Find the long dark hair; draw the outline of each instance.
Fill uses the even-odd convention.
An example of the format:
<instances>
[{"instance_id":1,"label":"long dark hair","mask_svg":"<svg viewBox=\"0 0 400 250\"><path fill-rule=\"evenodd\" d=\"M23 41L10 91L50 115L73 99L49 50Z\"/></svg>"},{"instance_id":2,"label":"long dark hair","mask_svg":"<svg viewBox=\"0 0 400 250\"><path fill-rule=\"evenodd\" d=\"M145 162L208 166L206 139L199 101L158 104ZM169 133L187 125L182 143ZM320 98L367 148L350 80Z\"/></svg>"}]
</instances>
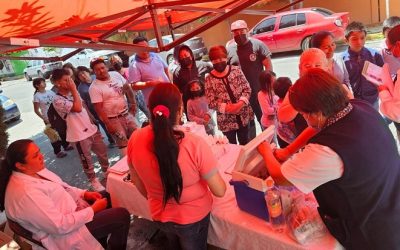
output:
<instances>
[{"instance_id":1,"label":"long dark hair","mask_svg":"<svg viewBox=\"0 0 400 250\"><path fill-rule=\"evenodd\" d=\"M260 87L261 91L262 91L268 95L268 100L270 104L273 102L273 79L276 75L275 73L269 70L265 70L260 73L259 78Z\"/></svg>"},{"instance_id":2,"label":"long dark hair","mask_svg":"<svg viewBox=\"0 0 400 250\"><path fill-rule=\"evenodd\" d=\"M179 144L184 136L183 132L174 130L173 128L177 121L178 114L182 106L181 94L176 86L172 84L159 84L154 88L149 97L149 108L151 112L151 118L154 135L154 149L159 165L159 171L164 192L163 199L164 208L169 198L174 198L178 204L182 193L183 184L181 171L178 162L177 163L179 152ZM164 114L162 115L154 114L154 108L159 105L162 105L169 109L169 118Z\"/></svg>"},{"instance_id":3,"label":"long dark hair","mask_svg":"<svg viewBox=\"0 0 400 250\"><path fill-rule=\"evenodd\" d=\"M43 78L35 78L32 83L34 88L35 88L35 90L34 94L35 94L39 91L38 88L38 86L42 83L40 82L45 82L45 79Z\"/></svg>"},{"instance_id":4,"label":"long dark hair","mask_svg":"<svg viewBox=\"0 0 400 250\"><path fill-rule=\"evenodd\" d=\"M21 139L23 140L18 140L14 142L9 145L6 151L5 158L2 160L0 168L0 211L4 211L5 207L5 194L6 190L12 171L16 171L16 163L25 163L25 159L27 152L28 146L34 141L27 139Z\"/></svg>"}]
</instances>

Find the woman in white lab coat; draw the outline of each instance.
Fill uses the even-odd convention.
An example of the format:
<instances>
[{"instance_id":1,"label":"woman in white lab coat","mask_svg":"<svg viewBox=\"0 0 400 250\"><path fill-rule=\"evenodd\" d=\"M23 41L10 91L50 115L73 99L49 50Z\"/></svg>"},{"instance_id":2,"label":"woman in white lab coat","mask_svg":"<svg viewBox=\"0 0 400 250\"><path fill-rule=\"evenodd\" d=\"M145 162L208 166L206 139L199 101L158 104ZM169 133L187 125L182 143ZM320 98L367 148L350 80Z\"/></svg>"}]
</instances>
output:
<instances>
[{"instance_id":1,"label":"woman in white lab coat","mask_svg":"<svg viewBox=\"0 0 400 250\"><path fill-rule=\"evenodd\" d=\"M39 148L33 141L25 139L12 142L8 148L0 169L0 211L5 210L7 217L15 221L25 228L33 233L33 238L41 242L46 249L89 249L93 250L106 248L111 249L125 249L129 229L130 217L128 211L123 208L113 208L107 209L107 199L97 192L91 192L70 186L61 180L57 175L45 168L44 158Z\"/></svg>"}]
</instances>

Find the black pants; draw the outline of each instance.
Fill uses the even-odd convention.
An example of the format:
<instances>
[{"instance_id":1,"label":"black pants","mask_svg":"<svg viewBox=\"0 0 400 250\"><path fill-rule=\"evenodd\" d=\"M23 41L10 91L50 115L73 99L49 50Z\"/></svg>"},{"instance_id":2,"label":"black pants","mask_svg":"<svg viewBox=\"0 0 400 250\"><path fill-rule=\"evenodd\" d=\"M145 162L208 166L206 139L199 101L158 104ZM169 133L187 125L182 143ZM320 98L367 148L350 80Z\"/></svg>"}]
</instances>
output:
<instances>
[{"instance_id":1,"label":"black pants","mask_svg":"<svg viewBox=\"0 0 400 250\"><path fill-rule=\"evenodd\" d=\"M228 131L223 133L227 138L231 144L237 144L236 135L237 137L240 145L244 145L248 143L249 139L248 135L249 133L249 127L248 125L246 126L238 128L240 129Z\"/></svg>"},{"instance_id":2,"label":"black pants","mask_svg":"<svg viewBox=\"0 0 400 250\"><path fill-rule=\"evenodd\" d=\"M250 104L255 115L261 127L261 125L262 111L258 101L257 94L257 92L254 96L252 93L252 96L250 98ZM256 136L256 130L255 119L254 119L250 121L249 128L249 133L248 138L249 136L249 141L255 138Z\"/></svg>"},{"instance_id":3,"label":"black pants","mask_svg":"<svg viewBox=\"0 0 400 250\"><path fill-rule=\"evenodd\" d=\"M60 152L62 147L65 149L70 145L66 140L66 133L62 131L59 131L55 129L59 135L61 139L61 140L51 143L53 150L54 154L56 154L56 155Z\"/></svg>"},{"instance_id":4,"label":"black pants","mask_svg":"<svg viewBox=\"0 0 400 250\"><path fill-rule=\"evenodd\" d=\"M90 232L100 243L105 249L114 250L121 250L126 249L127 245L127 239L129 231L130 221L130 215L128 211L124 208L110 208L101 211L95 214L92 221L86 224L86 226ZM110 234L110 236L107 242L107 238Z\"/></svg>"}]
</instances>

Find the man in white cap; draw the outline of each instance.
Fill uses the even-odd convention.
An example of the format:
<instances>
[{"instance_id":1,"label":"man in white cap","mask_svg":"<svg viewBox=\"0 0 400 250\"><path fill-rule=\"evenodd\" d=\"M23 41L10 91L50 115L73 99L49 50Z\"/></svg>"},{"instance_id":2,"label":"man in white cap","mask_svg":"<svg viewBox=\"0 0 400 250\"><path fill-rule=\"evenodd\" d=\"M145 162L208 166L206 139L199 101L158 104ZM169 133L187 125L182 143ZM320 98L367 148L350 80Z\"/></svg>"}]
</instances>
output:
<instances>
[{"instance_id":1,"label":"man in white cap","mask_svg":"<svg viewBox=\"0 0 400 250\"><path fill-rule=\"evenodd\" d=\"M240 66L251 87L252 93L251 92L250 103L252 108L259 122L260 122L262 116L262 112L258 102L257 95L260 89L259 76L264 69L272 71L271 53L267 46L264 43L257 39L251 38L248 35L248 27L246 22L242 20L237 20L231 24L231 31L235 41L235 43L231 43L227 48L228 52L228 60L231 64ZM249 135L249 140L253 139L256 135L255 124L254 120L250 122Z\"/></svg>"}]
</instances>

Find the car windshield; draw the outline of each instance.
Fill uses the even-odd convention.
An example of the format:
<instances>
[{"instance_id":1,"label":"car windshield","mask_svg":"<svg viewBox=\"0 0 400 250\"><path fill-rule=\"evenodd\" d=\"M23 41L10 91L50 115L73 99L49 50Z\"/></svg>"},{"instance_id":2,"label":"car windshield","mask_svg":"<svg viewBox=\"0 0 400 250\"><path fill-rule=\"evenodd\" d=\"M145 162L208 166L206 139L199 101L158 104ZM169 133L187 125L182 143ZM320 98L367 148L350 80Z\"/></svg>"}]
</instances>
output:
<instances>
[{"instance_id":1,"label":"car windshield","mask_svg":"<svg viewBox=\"0 0 400 250\"><path fill-rule=\"evenodd\" d=\"M323 15L324 16L330 16L335 13L327 9L321 8L313 8L312 11L314 11Z\"/></svg>"}]
</instances>

